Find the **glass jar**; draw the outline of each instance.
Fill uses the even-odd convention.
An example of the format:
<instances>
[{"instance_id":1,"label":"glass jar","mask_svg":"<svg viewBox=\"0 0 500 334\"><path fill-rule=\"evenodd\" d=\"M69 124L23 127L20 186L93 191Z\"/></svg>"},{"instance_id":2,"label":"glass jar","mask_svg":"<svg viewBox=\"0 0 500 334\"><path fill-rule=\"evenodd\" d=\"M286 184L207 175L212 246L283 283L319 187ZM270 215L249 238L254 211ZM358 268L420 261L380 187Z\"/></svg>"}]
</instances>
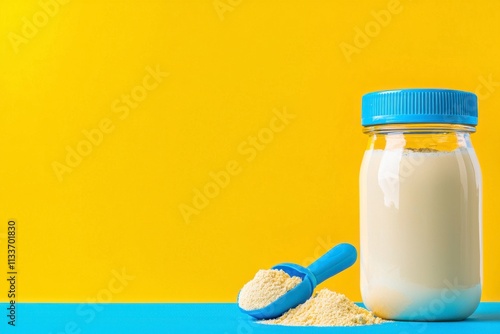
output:
<instances>
[{"instance_id":1,"label":"glass jar","mask_svg":"<svg viewBox=\"0 0 500 334\"><path fill-rule=\"evenodd\" d=\"M404 89L370 93L363 96L362 107L362 123L364 131L369 137L360 172L360 239L361 291L364 304L379 317L395 320L430 321L462 320L472 314L479 304L481 293L482 256L481 252L482 200L482 185L480 167L470 139L477 123L477 98L473 93L440 89Z\"/></svg>"}]
</instances>

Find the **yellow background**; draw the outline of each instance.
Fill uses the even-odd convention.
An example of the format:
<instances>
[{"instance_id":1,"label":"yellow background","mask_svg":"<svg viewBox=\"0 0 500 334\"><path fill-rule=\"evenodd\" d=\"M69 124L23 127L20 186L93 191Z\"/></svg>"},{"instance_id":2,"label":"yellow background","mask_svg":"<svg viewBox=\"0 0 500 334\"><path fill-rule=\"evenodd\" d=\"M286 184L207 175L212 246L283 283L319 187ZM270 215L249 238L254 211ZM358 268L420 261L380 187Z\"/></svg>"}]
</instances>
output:
<instances>
[{"instance_id":1,"label":"yellow background","mask_svg":"<svg viewBox=\"0 0 500 334\"><path fill-rule=\"evenodd\" d=\"M240 287L258 270L285 261L307 264L335 243L350 242L358 247L358 171L367 138L360 131L360 96L368 91L404 87L445 87L479 92L480 96L479 127L473 139L482 166L484 181L484 300L500 300L499 230L500 212L497 204L500 193L498 125L500 121L500 5L498 1L395 1L293 1L221 0L216 10L213 0L103 1L75 0L59 5L45 23L39 1L1 1L0 5L0 242L5 245L7 221L14 217L18 225L19 301L84 301L101 297L114 301L234 301ZM241 168L224 189L186 223L179 210L180 204L191 205L195 193L211 182L209 173L223 171L232 160ZM94 129L105 118L114 126L79 164L59 180L53 168L54 162L65 163L67 146L74 149L86 139L82 131ZM141 84L151 68L170 74L122 119L112 104ZM269 137L269 126L278 110L295 116L248 162L249 137L263 133ZM323 284L360 301L358 262L354 267ZM35 34L15 47L12 36L23 36L23 25L36 19L40 26ZM105 293L117 271L125 271L130 280L121 288ZM378 12L395 7L395 12L381 24L374 20ZM371 29L369 40L355 39L358 29ZM344 56L341 47L349 44L358 49L349 57Z\"/></svg>"}]
</instances>

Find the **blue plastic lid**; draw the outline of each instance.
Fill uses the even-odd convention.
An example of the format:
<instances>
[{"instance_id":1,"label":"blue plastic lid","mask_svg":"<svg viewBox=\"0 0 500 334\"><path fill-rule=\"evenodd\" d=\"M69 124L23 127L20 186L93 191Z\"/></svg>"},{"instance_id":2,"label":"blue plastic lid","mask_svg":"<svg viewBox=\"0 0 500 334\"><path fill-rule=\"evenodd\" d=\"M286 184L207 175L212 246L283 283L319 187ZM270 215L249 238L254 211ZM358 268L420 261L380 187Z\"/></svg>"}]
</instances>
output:
<instances>
[{"instance_id":1,"label":"blue plastic lid","mask_svg":"<svg viewBox=\"0 0 500 334\"><path fill-rule=\"evenodd\" d=\"M362 115L361 120L362 126L367 126L387 124L430 123L448 123L452 124L477 125L478 119L478 115L477 98L475 94L463 91L446 89L399 89L374 92L366 94L362 97Z\"/></svg>"}]
</instances>

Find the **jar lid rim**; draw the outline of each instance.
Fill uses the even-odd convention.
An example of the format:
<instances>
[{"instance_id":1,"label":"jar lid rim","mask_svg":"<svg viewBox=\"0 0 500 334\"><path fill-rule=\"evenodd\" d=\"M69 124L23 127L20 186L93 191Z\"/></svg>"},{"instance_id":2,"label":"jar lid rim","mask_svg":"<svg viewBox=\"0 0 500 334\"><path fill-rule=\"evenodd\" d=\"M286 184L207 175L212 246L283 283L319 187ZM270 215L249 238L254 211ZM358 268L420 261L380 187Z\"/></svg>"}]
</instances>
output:
<instances>
[{"instance_id":1,"label":"jar lid rim","mask_svg":"<svg viewBox=\"0 0 500 334\"><path fill-rule=\"evenodd\" d=\"M409 89L399 89L378 91L365 94L362 98L362 109L361 122L362 126L405 123L439 123L460 124L476 126L478 121L478 116L477 97L474 93L458 90L434 88L413 88Z\"/></svg>"}]
</instances>

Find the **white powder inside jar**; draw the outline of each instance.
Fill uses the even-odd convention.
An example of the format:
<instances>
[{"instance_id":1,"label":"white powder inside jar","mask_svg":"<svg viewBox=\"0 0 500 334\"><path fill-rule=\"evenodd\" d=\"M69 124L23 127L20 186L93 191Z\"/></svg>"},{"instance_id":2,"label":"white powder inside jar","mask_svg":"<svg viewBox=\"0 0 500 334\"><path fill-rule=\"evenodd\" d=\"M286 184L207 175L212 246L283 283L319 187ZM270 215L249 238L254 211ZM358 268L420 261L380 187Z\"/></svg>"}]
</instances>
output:
<instances>
[{"instance_id":1,"label":"white powder inside jar","mask_svg":"<svg viewBox=\"0 0 500 334\"><path fill-rule=\"evenodd\" d=\"M302 282L301 277L292 276L292 277L282 270L268 269L270 270L259 270L251 281L244 285L239 294L238 303L241 308L248 311L264 308L270 304Z\"/></svg>"},{"instance_id":2,"label":"white powder inside jar","mask_svg":"<svg viewBox=\"0 0 500 334\"><path fill-rule=\"evenodd\" d=\"M339 293L333 292L327 289L322 289L313 297L308 300L304 303L290 310L281 316L275 319L263 320L258 322L265 324L296 326L351 326L379 324L386 321L374 316L373 313L356 305L344 295Z\"/></svg>"}]
</instances>

